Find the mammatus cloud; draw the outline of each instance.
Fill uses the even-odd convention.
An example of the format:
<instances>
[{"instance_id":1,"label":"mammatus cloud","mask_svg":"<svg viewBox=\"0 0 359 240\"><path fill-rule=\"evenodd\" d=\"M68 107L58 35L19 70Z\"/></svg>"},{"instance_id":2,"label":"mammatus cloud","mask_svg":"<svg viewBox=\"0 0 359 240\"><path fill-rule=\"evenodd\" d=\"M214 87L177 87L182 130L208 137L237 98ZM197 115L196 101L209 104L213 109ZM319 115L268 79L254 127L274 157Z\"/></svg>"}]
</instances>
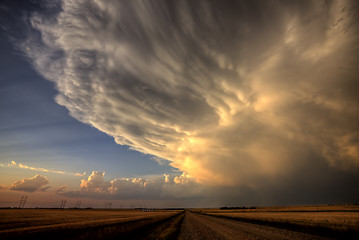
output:
<instances>
[{"instance_id":1,"label":"mammatus cloud","mask_svg":"<svg viewBox=\"0 0 359 240\"><path fill-rule=\"evenodd\" d=\"M50 187L43 187L49 183L49 180L45 177L38 175L37 175L32 178L26 178L22 180L17 181L11 185L9 189L12 190L17 191L32 192L38 191L36 190L45 191Z\"/></svg>"},{"instance_id":2,"label":"mammatus cloud","mask_svg":"<svg viewBox=\"0 0 359 240\"><path fill-rule=\"evenodd\" d=\"M14 161L12 161L7 164L8 167L17 167L31 170L38 171L47 172L63 174L68 174L78 176L82 176L86 175L86 172L81 173L77 173L67 172L55 170L51 170L43 168L37 168L22 164L23 163L18 163ZM0 165L0 166L4 167L6 165Z\"/></svg>"},{"instance_id":3,"label":"mammatus cloud","mask_svg":"<svg viewBox=\"0 0 359 240\"><path fill-rule=\"evenodd\" d=\"M67 187L65 185L59 188L57 192L68 196L75 197L105 198L122 199L170 199L191 198L198 197L205 192L203 187L194 182L192 178L186 174L184 174L177 176L173 176L165 174L163 177L158 177L153 179L137 178L120 178L109 181L105 181L105 172L99 171L93 171L91 175L86 179L81 180L80 189L79 191L63 191L63 189Z\"/></svg>"},{"instance_id":4,"label":"mammatus cloud","mask_svg":"<svg viewBox=\"0 0 359 240\"><path fill-rule=\"evenodd\" d=\"M280 182L293 176L301 176L300 171L321 165L316 171L329 171L322 163L343 169L359 169L359 132L358 57L358 1L234 1L223 3L219 1L86 1L64 0L58 15L48 16L34 13L30 20L33 28L39 32L30 34L27 42L22 43L22 47L39 73L56 84L58 91L56 101L67 108L73 117L102 131L113 137L117 143L131 146L135 150L169 160L173 166L189 174L197 181L212 185L238 185L255 189L266 184ZM104 182L102 173L97 172L82 182L82 191L113 192L120 186L134 185L145 192L149 184L144 180L116 180Z\"/></svg>"}]
</instances>

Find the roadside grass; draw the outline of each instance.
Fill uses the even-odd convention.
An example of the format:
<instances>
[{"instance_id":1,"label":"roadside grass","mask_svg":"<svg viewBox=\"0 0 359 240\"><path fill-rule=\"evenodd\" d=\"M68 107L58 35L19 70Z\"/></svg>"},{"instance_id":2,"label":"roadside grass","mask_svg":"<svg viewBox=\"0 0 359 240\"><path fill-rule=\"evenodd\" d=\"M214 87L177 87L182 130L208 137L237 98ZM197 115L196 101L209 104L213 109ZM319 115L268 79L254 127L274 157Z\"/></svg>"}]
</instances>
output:
<instances>
[{"instance_id":1,"label":"roadside grass","mask_svg":"<svg viewBox=\"0 0 359 240\"><path fill-rule=\"evenodd\" d=\"M165 212L143 212L136 210L85 210L67 209L63 210L57 209L0 209L0 231L16 228L18 229L21 228L43 226L49 226L59 224L73 223L95 221L108 221L112 219L118 219L149 216L153 216L165 214L169 214L169 211Z\"/></svg>"},{"instance_id":2,"label":"roadside grass","mask_svg":"<svg viewBox=\"0 0 359 240\"><path fill-rule=\"evenodd\" d=\"M359 213L345 212L303 212L305 213L297 212L259 212L237 213L212 213L206 212L207 214L230 217L235 218L243 218L253 220L263 220L267 222L284 223L291 223L304 226L319 227L324 227L342 231L355 230L359 230Z\"/></svg>"},{"instance_id":3,"label":"roadside grass","mask_svg":"<svg viewBox=\"0 0 359 240\"><path fill-rule=\"evenodd\" d=\"M141 231L143 232L134 238L130 238L132 239L136 239L157 240L166 240L177 239L180 233L180 231L185 214L184 210L182 212L170 218L164 220L153 226L149 226L146 231Z\"/></svg>"},{"instance_id":4,"label":"roadside grass","mask_svg":"<svg viewBox=\"0 0 359 240\"><path fill-rule=\"evenodd\" d=\"M102 236L109 238L120 234L125 235L155 223L169 218L179 213L179 211L170 211L142 212L134 210L117 211L91 210L60 210L38 209L8 209L6 210L0 210L0 223L1 227L0 234L0 239L47 239L102 239Z\"/></svg>"},{"instance_id":5,"label":"roadside grass","mask_svg":"<svg viewBox=\"0 0 359 240\"><path fill-rule=\"evenodd\" d=\"M325 236L333 236L337 238L359 239L359 205L340 205L332 206L309 206L275 207L267 207L252 209L229 210L209 209L196 210L201 213L214 216L223 217L253 223L289 229L299 231L312 233Z\"/></svg>"}]
</instances>

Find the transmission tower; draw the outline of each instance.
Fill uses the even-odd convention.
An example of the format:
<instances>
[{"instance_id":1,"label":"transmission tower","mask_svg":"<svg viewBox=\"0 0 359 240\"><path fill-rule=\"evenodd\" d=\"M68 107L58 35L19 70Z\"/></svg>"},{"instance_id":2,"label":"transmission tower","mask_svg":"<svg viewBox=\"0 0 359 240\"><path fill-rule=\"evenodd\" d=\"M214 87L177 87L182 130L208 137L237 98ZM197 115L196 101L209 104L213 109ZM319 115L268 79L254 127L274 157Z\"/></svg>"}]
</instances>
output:
<instances>
[{"instance_id":1,"label":"transmission tower","mask_svg":"<svg viewBox=\"0 0 359 240\"><path fill-rule=\"evenodd\" d=\"M23 201L24 200L24 196L22 196L22 197L19 204L18 209L20 209Z\"/></svg>"},{"instance_id":2,"label":"transmission tower","mask_svg":"<svg viewBox=\"0 0 359 240\"><path fill-rule=\"evenodd\" d=\"M66 200L62 200L61 202L60 209L64 209L65 208Z\"/></svg>"},{"instance_id":3,"label":"transmission tower","mask_svg":"<svg viewBox=\"0 0 359 240\"><path fill-rule=\"evenodd\" d=\"M112 207L112 202L106 202L105 205L105 209L111 209Z\"/></svg>"},{"instance_id":4,"label":"transmission tower","mask_svg":"<svg viewBox=\"0 0 359 240\"><path fill-rule=\"evenodd\" d=\"M76 208L80 208L81 204L81 201L77 201L76 204Z\"/></svg>"},{"instance_id":5,"label":"transmission tower","mask_svg":"<svg viewBox=\"0 0 359 240\"><path fill-rule=\"evenodd\" d=\"M29 196L22 196L22 197L19 204L18 209L20 209L24 208L25 204L27 200L27 197Z\"/></svg>"}]
</instances>

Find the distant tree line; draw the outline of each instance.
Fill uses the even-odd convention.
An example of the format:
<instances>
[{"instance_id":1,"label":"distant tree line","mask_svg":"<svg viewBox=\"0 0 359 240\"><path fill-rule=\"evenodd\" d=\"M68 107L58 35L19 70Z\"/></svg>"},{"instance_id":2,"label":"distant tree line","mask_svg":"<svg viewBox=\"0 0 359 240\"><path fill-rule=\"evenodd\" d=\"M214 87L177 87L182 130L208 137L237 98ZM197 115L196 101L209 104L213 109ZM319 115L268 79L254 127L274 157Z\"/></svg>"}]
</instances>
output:
<instances>
[{"instance_id":1,"label":"distant tree line","mask_svg":"<svg viewBox=\"0 0 359 240\"><path fill-rule=\"evenodd\" d=\"M256 207L228 207L224 206L226 207L220 207L220 210L224 210L239 209L256 209Z\"/></svg>"}]
</instances>

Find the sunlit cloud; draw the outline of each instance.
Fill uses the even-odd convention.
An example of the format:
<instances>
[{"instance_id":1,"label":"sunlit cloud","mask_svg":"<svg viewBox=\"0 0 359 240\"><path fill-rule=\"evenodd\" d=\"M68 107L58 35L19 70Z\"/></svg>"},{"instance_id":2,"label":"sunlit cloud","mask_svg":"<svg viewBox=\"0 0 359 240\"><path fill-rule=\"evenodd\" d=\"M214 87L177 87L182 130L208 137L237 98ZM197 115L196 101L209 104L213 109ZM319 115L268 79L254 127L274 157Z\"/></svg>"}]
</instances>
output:
<instances>
[{"instance_id":1,"label":"sunlit cloud","mask_svg":"<svg viewBox=\"0 0 359 240\"><path fill-rule=\"evenodd\" d=\"M74 191L64 191L67 187L66 185L59 187L56 192L63 195L71 197L84 197L104 199L145 199L170 199L191 198L198 197L205 192L204 187L194 182L192 178L185 174L179 175L167 175L156 177L151 179L141 178L117 178L110 181L105 181L105 172L101 171L93 171L91 175L86 179L81 179L80 190Z\"/></svg>"},{"instance_id":2,"label":"sunlit cloud","mask_svg":"<svg viewBox=\"0 0 359 240\"><path fill-rule=\"evenodd\" d=\"M49 187L43 187L49 183L49 180L45 177L38 175L35 176L31 178L25 178L21 180L15 182L8 188L11 190L18 191L31 192L29 193L34 192L38 190L42 191L46 191Z\"/></svg>"},{"instance_id":3,"label":"sunlit cloud","mask_svg":"<svg viewBox=\"0 0 359 240\"><path fill-rule=\"evenodd\" d=\"M7 164L7 167L15 167L32 170L34 171L49 172L51 173L66 174L78 176L85 176L86 174L86 172L81 173L63 172L65 171L52 170L43 168L39 168L33 167L20 163L14 162L16 161L12 161ZM3 167L6 165L0 165Z\"/></svg>"},{"instance_id":4,"label":"sunlit cloud","mask_svg":"<svg viewBox=\"0 0 359 240\"><path fill-rule=\"evenodd\" d=\"M172 165L192 177L194 181L208 185L239 185L253 188L299 175L302 168L310 168L324 161L330 166L343 169L359 169L359 133L358 129L359 107L357 58L358 50L357 9L352 1L303 1L298 2L254 1L241 1L228 3L200 1L175 1L170 4L166 1L106 1L79 1L63 0L61 12L51 17L33 13L30 22L40 35L32 33L22 47L39 73L56 84L57 91L56 102L67 108L72 116L82 122L88 124L113 137L117 144L129 145L132 149L170 161ZM130 185L145 192L151 184L143 180L114 180L106 183L101 172L95 172L81 184L81 192L116 192L117 186ZM185 183L187 175L175 178L175 183ZM149 194L157 192L155 187Z\"/></svg>"},{"instance_id":5,"label":"sunlit cloud","mask_svg":"<svg viewBox=\"0 0 359 240\"><path fill-rule=\"evenodd\" d=\"M69 187L65 184L61 186L56 189L56 193L62 193L65 191L63 190Z\"/></svg>"}]
</instances>

